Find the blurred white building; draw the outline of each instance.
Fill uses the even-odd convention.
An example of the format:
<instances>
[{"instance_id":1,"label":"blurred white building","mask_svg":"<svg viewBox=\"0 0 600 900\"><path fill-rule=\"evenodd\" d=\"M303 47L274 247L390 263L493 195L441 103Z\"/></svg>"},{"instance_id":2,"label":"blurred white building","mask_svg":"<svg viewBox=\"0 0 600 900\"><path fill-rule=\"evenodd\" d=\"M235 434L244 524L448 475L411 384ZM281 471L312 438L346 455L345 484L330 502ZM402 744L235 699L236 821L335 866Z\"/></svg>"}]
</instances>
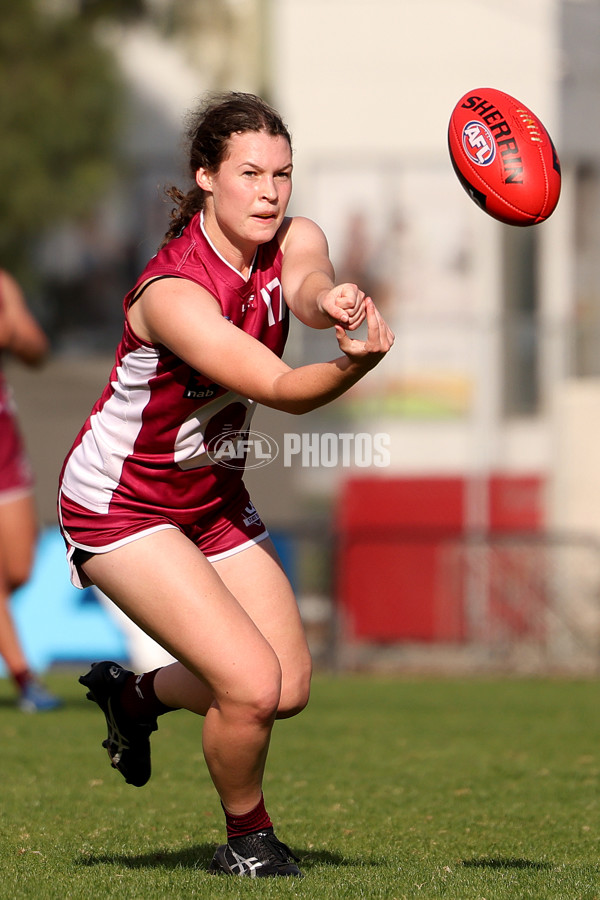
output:
<instances>
[{"instance_id":1,"label":"blurred white building","mask_svg":"<svg viewBox=\"0 0 600 900\"><path fill-rule=\"evenodd\" d=\"M494 85L518 97L535 110L558 140L562 62L559 4L550 0L516 0L498 4L469 0L453 3L442 0L280 0L272 5L275 38L272 75L275 102L291 123L295 145L295 210L315 217L325 228L341 275L346 260L357 260L397 332L397 344L389 358L356 394L384 393L376 428L393 430L392 468L404 472L483 470L492 469L547 470L551 456L551 421L547 414L554 385L565 377L565 357L551 340L536 341L536 334L562 335L569 308L570 175L568 171L559 213L545 225L526 232L499 225L474 206L458 184L449 162L446 139L449 115L456 101L469 89Z\"/></svg>"},{"instance_id":2,"label":"blurred white building","mask_svg":"<svg viewBox=\"0 0 600 900\"><path fill-rule=\"evenodd\" d=\"M274 0L269 4L272 40L270 67L272 99L291 125L296 150L294 211L313 217L325 227L340 279L360 280L379 302L398 336L394 350L337 408L345 413L337 423L331 412L312 418L321 429L387 432L391 438L391 465L387 470L307 469L294 472L298 489L335 492L351 476L399 479L463 479L462 522L465 534L482 534L520 522L537 533L535 549L515 542L504 559L492 543L478 560L461 550L451 569L464 588L460 615L469 618L470 592L476 594L480 623L513 641L517 633L560 634L568 653L597 652L600 622L597 598L600 555L600 469L596 461L600 430L600 234L600 129L595 111L600 79L600 4L595 0L373 0ZM457 100L470 89L494 86L520 99L540 116L554 139L564 170L560 204L549 221L533 228L515 228L496 223L472 203L457 182L449 162L446 137L449 116ZM405 620L417 600L419 573L412 580L393 562L401 547L401 539L379 563L387 574L371 591L388 610L397 603ZM348 575L341 594L347 597L361 577L375 521L392 521L383 510L369 512L367 490L352 527L364 530L364 553ZM328 337L303 334L303 356L321 355ZM439 566L439 583L446 582L439 552L415 566ZM531 617L526 625L507 624L515 611ZM435 606L434 587L424 588L421 602Z\"/></svg>"},{"instance_id":3,"label":"blurred white building","mask_svg":"<svg viewBox=\"0 0 600 900\"><path fill-rule=\"evenodd\" d=\"M600 421L586 412L597 388L587 380L600 374L598 334L600 277L596 237L600 224L598 193L600 129L594 110L600 79L600 4L594 0L455 0L276 0L269 4L272 40L269 71L272 99L291 125L296 153L294 211L314 217L325 227L340 275L358 272L381 302L396 331L398 343L384 364L355 393L354 409L376 431L391 431L393 471L401 473L512 472L537 473L548 479L552 525L578 527L574 494L562 486L576 478L593 492L600 479L597 467L571 455L569 433L589 447L599 434ZM536 111L554 138L563 166L563 191L557 212L546 224L525 230L504 226L485 216L462 191L450 167L446 141L448 118L455 103L468 89L495 86L517 97ZM473 509L474 522L484 523L486 509ZM600 534L600 505L596 505L597 530ZM585 378L585 400L577 398Z\"/></svg>"}]
</instances>

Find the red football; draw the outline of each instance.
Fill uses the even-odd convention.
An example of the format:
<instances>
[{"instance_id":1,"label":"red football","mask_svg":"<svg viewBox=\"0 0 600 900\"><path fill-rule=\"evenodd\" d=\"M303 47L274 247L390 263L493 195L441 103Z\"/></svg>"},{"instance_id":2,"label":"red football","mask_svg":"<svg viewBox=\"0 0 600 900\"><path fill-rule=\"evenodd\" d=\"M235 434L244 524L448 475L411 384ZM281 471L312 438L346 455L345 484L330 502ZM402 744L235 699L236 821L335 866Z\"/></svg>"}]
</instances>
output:
<instances>
[{"instance_id":1,"label":"red football","mask_svg":"<svg viewBox=\"0 0 600 900\"><path fill-rule=\"evenodd\" d=\"M479 88L468 92L457 103L450 118L448 133L449 151L454 169L462 185L474 201L491 216L507 224L525 226L540 223L549 217L558 203L561 185L561 175L559 159L550 136L537 116L522 103L502 91L491 88Z\"/></svg>"}]
</instances>

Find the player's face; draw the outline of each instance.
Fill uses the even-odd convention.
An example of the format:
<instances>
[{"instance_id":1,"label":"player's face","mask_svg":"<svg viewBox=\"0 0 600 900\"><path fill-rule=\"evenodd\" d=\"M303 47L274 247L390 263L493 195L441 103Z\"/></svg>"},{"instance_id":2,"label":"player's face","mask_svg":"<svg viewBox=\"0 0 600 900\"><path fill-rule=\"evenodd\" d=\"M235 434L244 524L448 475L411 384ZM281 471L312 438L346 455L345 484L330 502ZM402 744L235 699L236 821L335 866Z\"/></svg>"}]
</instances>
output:
<instances>
[{"instance_id":1,"label":"player's face","mask_svg":"<svg viewBox=\"0 0 600 900\"><path fill-rule=\"evenodd\" d=\"M246 132L232 135L229 142L229 154L215 174L203 169L198 170L196 177L197 184L209 194L205 212L207 227L215 228L233 244L256 245L269 241L275 234L285 215L291 192L292 155L289 143L284 136L272 136L262 132Z\"/></svg>"}]
</instances>

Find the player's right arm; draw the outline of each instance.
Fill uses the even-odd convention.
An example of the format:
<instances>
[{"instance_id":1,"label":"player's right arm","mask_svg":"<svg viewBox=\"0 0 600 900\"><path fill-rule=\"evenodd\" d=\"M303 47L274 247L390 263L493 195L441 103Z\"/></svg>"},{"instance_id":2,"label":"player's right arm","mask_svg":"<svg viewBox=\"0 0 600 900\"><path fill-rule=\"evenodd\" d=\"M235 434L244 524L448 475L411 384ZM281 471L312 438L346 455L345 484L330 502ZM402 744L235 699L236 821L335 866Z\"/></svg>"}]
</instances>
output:
<instances>
[{"instance_id":1,"label":"player's right arm","mask_svg":"<svg viewBox=\"0 0 600 900\"><path fill-rule=\"evenodd\" d=\"M342 356L327 362L312 364L293 369L260 342L225 319L215 299L201 287L183 279L172 278L152 283L128 312L130 324L140 339L156 344L163 344L193 368L224 387L265 405L289 413L301 414L322 406L341 395L381 361L393 344L394 336L372 302L367 300L367 336L365 341L350 338L344 328L336 324L335 329Z\"/></svg>"}]
</instances>

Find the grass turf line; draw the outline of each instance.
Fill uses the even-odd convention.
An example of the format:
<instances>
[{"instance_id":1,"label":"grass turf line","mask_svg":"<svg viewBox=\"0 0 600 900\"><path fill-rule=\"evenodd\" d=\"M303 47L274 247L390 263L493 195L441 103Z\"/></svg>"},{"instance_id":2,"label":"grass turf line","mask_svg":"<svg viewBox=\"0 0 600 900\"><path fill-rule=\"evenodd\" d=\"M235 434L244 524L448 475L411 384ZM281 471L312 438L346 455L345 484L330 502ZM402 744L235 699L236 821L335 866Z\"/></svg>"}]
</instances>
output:
<instances>
[{"instance_id":1,"label":"grass turf line","mask_svg":"<svg viewBox=\"0 0 600 900\"><path fill-rule=\"evenodd\" d=\"M591 681L513 680L419 680L320 676L315 680L310 706L299 718L276 723L265 784L266 801L279 834L301 857L305 879L252 880L209 876L206 869L216 845L225 839L222 815L201 752L201 720L181 711L162 718L153 740L154 775L142 790L128 786L110 766L100 743L104 736L102 717L71 674L51 674L46 680L67 701L64 710L46 715L25 715L15 710L9 684L0 681L0 738L2 749L2 801L0 805L0 898L121 898L303 897L317 900L435 898L459 900L599 900L600 727L597 685Z\"/></svg>"}]
</instances>

